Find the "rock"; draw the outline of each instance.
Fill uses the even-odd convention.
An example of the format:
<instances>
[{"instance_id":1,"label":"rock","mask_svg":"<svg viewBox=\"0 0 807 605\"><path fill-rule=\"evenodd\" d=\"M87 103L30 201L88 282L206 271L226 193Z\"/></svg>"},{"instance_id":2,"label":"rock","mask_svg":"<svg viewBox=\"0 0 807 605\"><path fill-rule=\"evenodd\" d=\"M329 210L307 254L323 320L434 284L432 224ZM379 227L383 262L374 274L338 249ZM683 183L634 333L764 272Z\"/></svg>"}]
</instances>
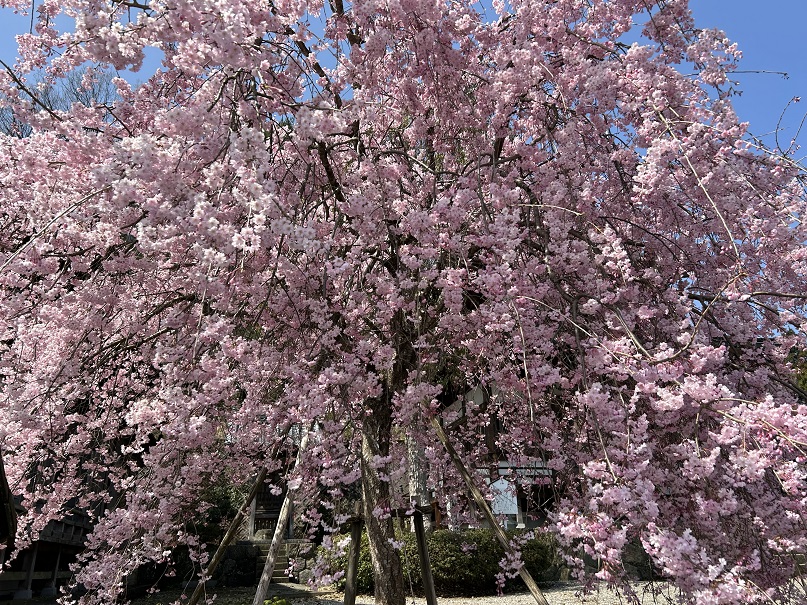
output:
<instances>
[{"instance_id":1,"label":"rock","mask_svg":"<svg viewBox=\"0 0 807 605\"><path fill-rule=\"evenodd\" d=\"M308 585L309 581L314 577L312 571L305 569L302 570L297 573L298 582L304 585Z\"/></svg>"}]
</instances>

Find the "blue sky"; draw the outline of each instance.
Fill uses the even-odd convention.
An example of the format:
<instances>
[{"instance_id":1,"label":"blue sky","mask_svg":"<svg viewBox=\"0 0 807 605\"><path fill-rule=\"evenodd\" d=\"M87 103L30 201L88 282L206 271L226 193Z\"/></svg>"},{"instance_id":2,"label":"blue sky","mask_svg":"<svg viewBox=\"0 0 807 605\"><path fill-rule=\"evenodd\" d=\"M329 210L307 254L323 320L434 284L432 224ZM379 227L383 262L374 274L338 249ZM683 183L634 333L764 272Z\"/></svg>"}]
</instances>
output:
<instances>
[{"instance_id":1,"label":"blue sky","mask_svg":"<svg viewBox=\"0 0 807 605\"><path fill-rule=\"evenodd\" d=\"M781 123L780 142L786 145L796 133L800 122L807 112L807 64L804 52L804 39L807 22L807 0L771 0L764 2L757 0L690 0L698 27L716 27L724 30L730 39L737 42L744 55L739 70L748 72L761 71L780 71L789 73L787 80L780 75L764 73L740 73L735 75L744 94L732 100L740 118L751 123L751 132L758 136L773 132L782 113L790 100L800 96L803 100L788 109ZM797 157L807 156L807 132L803 132L799 138L804 148ZM766 137L769 145L773 139Z\"/></svg>"},{"instance_id":2,"label":"blue sky","mask_svg":"<svg viewBox=\"0 0 807 605\"><path fill-rule=\"evenodd\" d=\"M781 114L791 99L800 95L804 100L788 109L781 124L779 138L781 143L786 146L797 131L800 122L807 112L807 62L804 58L803 36L807 17L807 0L770 0L764 3L757 0L690 0L699 27L717 27L726 31L730 39L738 43L744 54L740 69L746 72L735 75L744 93L733 100L741 119L751 122L751 132L758 136L774 132ZM28 29L28 18L16 16L10 11L0 8L0 58L11 65L17 55L13 35ZM798 156L807 155L807 131L798 138L805 146L805 152ZM753 72L788 72L789 78L770 73ZM773 136L767 136L765 141L773 145Z\"/></svg>"}]
</instances>

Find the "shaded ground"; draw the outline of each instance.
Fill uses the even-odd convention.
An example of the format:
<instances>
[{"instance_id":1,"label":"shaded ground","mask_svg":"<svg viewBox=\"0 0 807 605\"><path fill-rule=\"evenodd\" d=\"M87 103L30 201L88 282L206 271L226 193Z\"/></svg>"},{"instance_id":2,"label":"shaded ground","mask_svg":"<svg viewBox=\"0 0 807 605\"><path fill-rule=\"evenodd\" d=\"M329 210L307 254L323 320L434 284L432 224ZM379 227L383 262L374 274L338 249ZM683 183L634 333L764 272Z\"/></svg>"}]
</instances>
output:
<instances>
[{"instance_id":1,"label":"shaded ground","mask_svg":"<svg viewBox=\"0 0 807 605\"><path fill-rule=\"evenodd\" d=\"M581 585L574 583L560 583L542 590L551 605L615 605L625 603L624 597L620 600L619 595L605 589L586 595L580 594ZM274 596L285 598L291 605L343 605L343 594L335 591L322 591L313 593L304 586L297 584L272 584L268 595L270 599ZM535 601L529 593L515 593L502 596L468 597L438 597L438 605L535 605ZM214 590L216 597L214 603L218 605L251 605L254 594L254 586L241 588L225 588ZM660 603L670 603L669 594L655 598L654 594L660 590L668 594L669 588L666 584L637 583L632 586L637 594L641 596L643 604ZM132 601L133 605L169 605L181 596L181 591L174 590L162 592ZM356 600L356 605L374 605L374 598L369 595L359 595ZM405 600L407 605L426 605L424 597L409 597Z\"/></svg>"},{"instance_id":2,"label":"shaded ground","mask_svg":"<svg viewBox=\"0 0 807 605\"><path fill-rule=\"evenodd\" d=\"M287 583L271 583L266 598L280 597L300 605L307 601L311 603L314 599L323 605L337 602L342 604L342 594L332 591L314 593L304 585ZM231 588L215 588L210 591L211 595L215 595L215 605L251 605L255 594L256 587L233 587ZM132 600L132 605L168 605L183 597L188 598L194 590L190 589L184 592L177 589L170 589ZM199 601L203 603L204 599Z\"/></svg>"}]
</instances>

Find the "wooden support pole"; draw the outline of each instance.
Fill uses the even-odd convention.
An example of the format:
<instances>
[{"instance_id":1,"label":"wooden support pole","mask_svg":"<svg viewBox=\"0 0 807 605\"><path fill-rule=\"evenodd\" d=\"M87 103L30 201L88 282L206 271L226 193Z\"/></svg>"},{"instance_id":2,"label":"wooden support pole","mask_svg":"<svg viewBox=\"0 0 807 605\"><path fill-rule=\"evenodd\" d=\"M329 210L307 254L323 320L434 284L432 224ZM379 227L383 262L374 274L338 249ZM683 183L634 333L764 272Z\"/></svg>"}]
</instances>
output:
<instances>
[{"instance_id":1,"label":"wooden support pole","mask_svg":"<svg viewBox=\"0 0 807 605\"><path fill-rule=\"evenodd\" d=\"M13 600L26 600L31 599L33 594L32 589L33 576L36 563L39 542L34 542L30 550L28 550L24 561L24 565L26 568L26 577L21 587L14 593Z\"/></svg>"},{"instance_id":2,"label":"wooden support pole","mask_svg":"<svg viewBox=\"0 0 807 605\"><path fill-rule=\"evenodd\" d=\"M507 553L512 553L512 548L506 535L497 522L487 502L477 487L459 455L451 444L443 428L437 418L432 418L431 423L439 440L447 452L460 473L476 505L483 513L496 537ZM535 581L526 569L522 566L519 574L531 593L536 602L540 605L550 605Z\"/></svg>"},{"instance_id":3,"label":"wooden support pole","mask_svg":"<svg viewBox=\"0 0 807 605\"><path fill-rule=\"evenodd\" d=\"M349 550L346 574L346 580L344 600L344 605L355 605L357 590L357 572L359 564L360 547L363 521L356 519L351 524L351 540Z\"/></svg>"},{"instance_id":4,"label":"wooden support pole","mask_svg":"<svg viewBox=\"0 0 807 605\"><path fill-rule=\"evenodd\" d=\"M427 547L423 515L420 511L415 511L413 520L415 529L420 560L423 584L427 605L437 605L437 599L436 594Z\"/></svg>"},{"instance_id":5,"label":"wooden support pole","mask_svg":"<svg viewBox=\"0 0 807 605\"><path fill-rule=\"evenodd\" d=\"M204 572L203 577L208 579L212 574L222 559L227 547L235 535L239 526L246 515L247 510L256 496L259 489L266 479L267 471L264 467L260 472L253 485L245 501L231 522L225 535L210 562ZM203 594L205 585L204 581L200 581L197 585L188 602L187 605L196 605Z\"/></svg>"},{"instance_id":6,"label":"wooden support pole","mask_svg":"<svg viewBox=\"0 0 807 605\"><path fill-rule=\"evenodd\" d=\"M287 527L292 506L293 492L287 489L287 492L283 502L275 528L271 544L265 560L262 572L253 601L253 605L262 605L268 592L274 570L275 562L280 549L283 543L283 536Z\"/></svg>"},{"instance_id":7,"label":"wooden support pole","mask_svg":"<svg viewBox=\"0 0 807 605\"><path fill-rule=\"evenodd\" d=\"M59 569L62 551L62 546L59 544L57 551L56 561L52 572L49 584L42 589L40 593L40 598L50 599L55 598L58 594L58 590L56 586L58 579Z\"/></svg>"},{"instance_id":8,"label":"wooden support pole","mask_svg":"<svg viewBox=\"0 0 807 605\"><path fill-rule=\"evenodd\" d=\"M293 502L293 490L288 488L283 502L270 547L253 601L253 605L263 605L266 597L273 572L276 559L283 541L283 537L290 518ZM303 429L303 434L298 449L295 464L295 468L299 466L308 443L309 431Z\"/></svg>"},{"instance_id":9,"label":"wooden support pole","mask_svg":"<svg viewBox=\"0 0 807 605\"><path fill-rule=\"evenodd\" d=\"M246 516L247 512L261 487L266 479L267 473L267 469L263 468L259 473L244 503L240 508L231 522L226 533L209 564L203 573L203 578L210 578L225 554L227 547L234 537L241 523ZM204 592L205 586L204 581L200 581L197 585L188 602L186 605L196 605ZM286 425L278 435L279 438L285 437L289 432L292 425ZM276 456L282 442L278 442L273 449L272 457Z\"/></svg>"}]
</instances>

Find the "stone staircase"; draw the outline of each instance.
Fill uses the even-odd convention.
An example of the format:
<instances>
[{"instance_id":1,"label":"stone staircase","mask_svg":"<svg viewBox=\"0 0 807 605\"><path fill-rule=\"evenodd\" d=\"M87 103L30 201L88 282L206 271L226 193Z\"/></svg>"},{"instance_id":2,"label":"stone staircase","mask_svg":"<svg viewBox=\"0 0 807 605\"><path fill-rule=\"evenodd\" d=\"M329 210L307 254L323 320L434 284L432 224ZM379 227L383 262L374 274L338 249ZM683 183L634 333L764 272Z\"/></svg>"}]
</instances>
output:
<instances>
[{"instance_id":1,"label":"stone staircase","mask_svg":"<svg viewBox=\"0 0 807 605\"><path fill-rule=\"evenodd\" d=\"M289 565L288 550L287 545L284 543L281 545L276 558L272 578L272 583L284 582L288 582L288 577L286 572ZM260 551L260 555L256 558L256 567L255 571L256 583L260 579L271 544L271 541L258 541L254 543Z\"/></svg>"}]
</instances>

